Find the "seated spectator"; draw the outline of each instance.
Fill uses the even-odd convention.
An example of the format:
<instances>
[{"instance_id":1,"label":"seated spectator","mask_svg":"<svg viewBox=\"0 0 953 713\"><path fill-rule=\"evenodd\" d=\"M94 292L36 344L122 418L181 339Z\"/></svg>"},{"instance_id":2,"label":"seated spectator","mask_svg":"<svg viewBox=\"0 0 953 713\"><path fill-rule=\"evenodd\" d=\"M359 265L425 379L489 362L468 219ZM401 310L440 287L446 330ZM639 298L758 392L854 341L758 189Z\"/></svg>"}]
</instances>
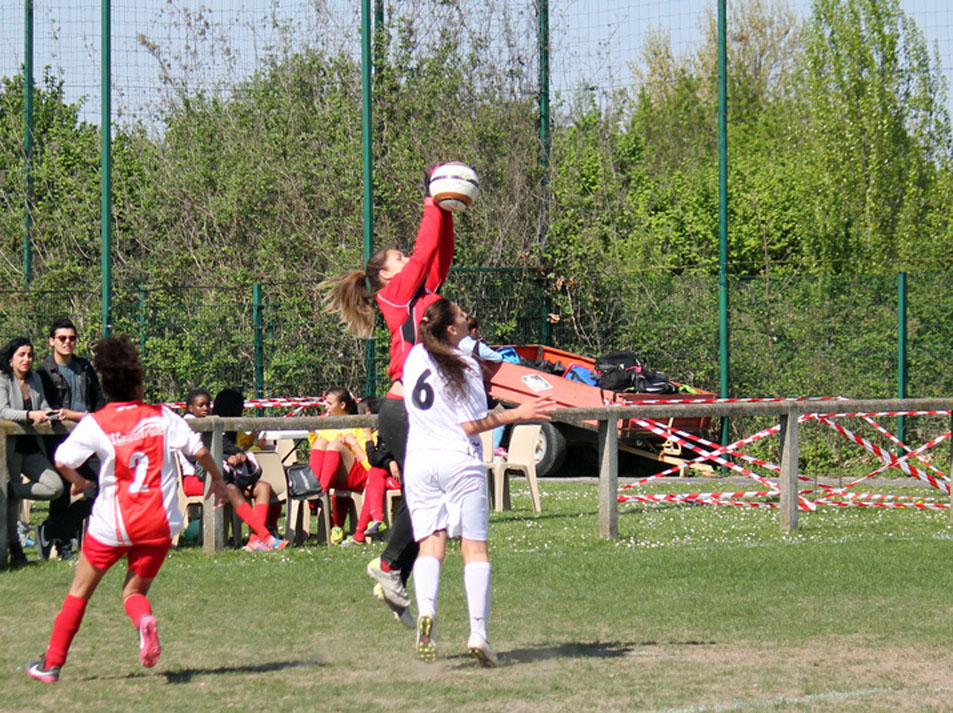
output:
<instances>
[{"instance_id":1,"label":"seated spectator","mask_svg":"<svg viewBox=\"0 0 953 713\"><path fill-rule=\"evenodd\" d=\"M387 490L400 490L400 473L398 464L384 443L380 442L378 432L374 429L364 428L364 450L370 467L367 472L363 504L352 536L345 539L341 544L347 546L366 543L366 536L380 536L388 529L384 517L385 494ZM378 413L379 399L368 396L358 404L358 413Z\"/></svg>"},{"instance_id":2,"label":"seated spectator","mask_svg":"<svg viewBox=\"0 0 953 713\"><path fill-rule=\"evenodd\" d=\"M229 500L239 518L249 526L252 532L245 549L249 551L273 551L282 549L288 545L287 540L277 538L269 530L267 525L272 492L271 486L261 479L262 470L252 455L236 445L236 432L226 432L223 442L223 473ZM223 417L240 417L244 409L244 398L240 391L225 388L216 395L211 414Z\"/></svg>"},{"instance_id":3,"label":"seated spectator","mask_svg":"<svg viewBox=\"0 0 953 713\"><path fill-rule=\"evenodd\" d=\"M177 450L177 457L183 478L183 490L186 496L200 496L204 494L205 470L192 458ZM186 411L183 415L184 420L207 417L211 410L211 395L207 390L199 388L189 391L185 398Z\"/></svg>"},{"instance_id":4,"label":"seated spectator","mask_svg":"<svg viewBox=\"0 0 953 713\"><path fill-rule=\"evenodd\" d=\"M368 454L362 444L369 440L373 443L376 435L363 428L336 429L330 428L311 434L310 466L326 492L331 488L361 493L366 491L364 500L368 507L366 528L360 527L355 533L353 544L363 542L365 534L374 534L382 532L385 525L383 519L383 505L385 485L388 473L385 469L372 467L368 459ZM348 390L343 388L332 388L325 393L326 416L352 415L357 413L357 405ZM343 527L346 515L343 498L335 497L332 502L332 515L333 525L329 540L333 544L342 544L345 540Z\"/></svg>"},{"instance_id":5,"label":"seated spectator","mask_svg":"<svg viewBox=\"0 0 953 713\"><path fill-rule=\"evenodd\" d=\"M487 345L485 341L479 336L478 321L471 315L467 316L468 333L459 343L457 348L466 354L474 357L483 362L497 363L502 362L502 355ZM492 436L492 443L495 453L499 452L505 430L504 426L493 429ZM492 409L496 406L495 400L488 396L488 407ZM488 380L485 374L484 381Z\"/></svg>"},{"instance_id":6,"label":"seated spectator","mask_svg":"<svg viewBox=\"0 0 953 713\"><path fill-rule=\"evenodd\" d=\"M467 317L468 333L460 342L457 348L466 354L471 355L486 362L502 362L502 356L496 351L489 347L486 343L479 335L479 324L475 317L471 315Z\"/></svg>"},{"instance_id":7,"label":"seated spectator","mask_svg":"<svg viewBox=\"0 0 953 713\"><path fill-rule=\"evenodd\" d=\"M10 561L16 564L27 563L17 532L19 500L25 499L49 501L59 497L64 491L64 482L51 462L43 439L38 436L11 437L7 438L7 465L10 476L7 499L7 521ZM28 338L18 337L7 342L0 351L0 419L13 421L22 424L38 424L60 419L62 410L52 410L44 395L41 381L32 368L34 353L33 346ZM23 484L21 474L29 481Z\"/></svg>"}]
</instances>

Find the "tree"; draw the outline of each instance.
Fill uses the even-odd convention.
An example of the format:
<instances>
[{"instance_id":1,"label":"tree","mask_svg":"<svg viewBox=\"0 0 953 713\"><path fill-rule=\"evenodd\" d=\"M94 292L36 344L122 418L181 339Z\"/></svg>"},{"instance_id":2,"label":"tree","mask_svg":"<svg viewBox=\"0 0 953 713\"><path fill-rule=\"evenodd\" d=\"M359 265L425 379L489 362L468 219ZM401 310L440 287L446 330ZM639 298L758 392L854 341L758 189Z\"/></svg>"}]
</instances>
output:
<instances>
[{"instance_id":1,"label":"tree","mask_svg":"<svg viewBox=\"0 0 953 713\"><path fill-rule=\"evenodd\" d=\"M799 87L803 97L804 130L799 142L804 151L805 212L802 219L806 258L832 265L834 270L855 270L858 265L895 265L918 257L923 247L936 238L919 230L923 217L930 209L940 170L948 170L950 155L950 129L938 60L932 60L920 30L902 11L898 0L816 0L805 34L804 64Z\"/></svg>"}]
</instances>

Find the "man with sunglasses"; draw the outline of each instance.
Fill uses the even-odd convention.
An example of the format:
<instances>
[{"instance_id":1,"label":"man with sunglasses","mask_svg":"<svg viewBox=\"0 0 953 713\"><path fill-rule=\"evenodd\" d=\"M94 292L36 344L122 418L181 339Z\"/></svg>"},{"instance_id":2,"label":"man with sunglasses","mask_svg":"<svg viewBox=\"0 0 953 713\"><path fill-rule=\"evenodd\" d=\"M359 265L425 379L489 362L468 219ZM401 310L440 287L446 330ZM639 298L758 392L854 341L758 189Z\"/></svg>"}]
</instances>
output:
<instances>
[{"instance_id":1,"label":"man with sunglasses","mask_svg":"<svg viewBox=\"0 0 953 713\"><path fill-rule=\"evenodd\" d=\"M77 330L70 318L56 318L49 331L50 353L36 370L43 384L45 395L52 409L63 409L62 418L78 422L89 413L102 408L106 402L97 374L89 361L74 354L77 342ZM94 493L90 492L85 498L72 504L68 487L61 498L50 503L50 517L37 528L37 544L42 558L47 559L53 547L56 547L60 559L72 559L71 541L77 535L83 519L89 514ZM99 467L97 462L88 461L79 470L87 480L95 482ZM57 437L51 448L51 453L63 438Z\"/></svg>"}]
</instances>

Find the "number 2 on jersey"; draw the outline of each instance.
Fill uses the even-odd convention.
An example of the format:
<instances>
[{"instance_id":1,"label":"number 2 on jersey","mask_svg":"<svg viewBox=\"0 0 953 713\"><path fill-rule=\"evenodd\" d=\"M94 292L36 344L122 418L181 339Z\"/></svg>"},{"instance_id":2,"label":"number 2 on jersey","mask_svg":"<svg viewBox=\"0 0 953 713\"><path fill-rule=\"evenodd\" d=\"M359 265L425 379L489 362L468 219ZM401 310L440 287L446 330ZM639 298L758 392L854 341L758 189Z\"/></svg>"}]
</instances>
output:
<instances>
[{"instance_id":1,"label":"number 2 on jersey","mask_svg":"<svg viewBox=\"0 0 953 713\"><path fill-rule=\"evenodd\" d=\"M415 406L421 410L427 410L433 406L435 397L433 387L426 381L432 373L430 369L427 369L422 372L415 385L412 392L412 399Z\"/></svg>"},{"instance_id":2,"label":"number 2 on jersey","mask_svg":"<svg viewBox=\"0 0 953 713\"><path fill-rule=\"evenodd\" d=\"M148 473L149 460L146 454L139 452L134 452L131 457L129 463L129 470L134 472L134 479L129 489L129 493L136 493L147 492L149 489L145 481Z\"/></svg>"}]
</instances>

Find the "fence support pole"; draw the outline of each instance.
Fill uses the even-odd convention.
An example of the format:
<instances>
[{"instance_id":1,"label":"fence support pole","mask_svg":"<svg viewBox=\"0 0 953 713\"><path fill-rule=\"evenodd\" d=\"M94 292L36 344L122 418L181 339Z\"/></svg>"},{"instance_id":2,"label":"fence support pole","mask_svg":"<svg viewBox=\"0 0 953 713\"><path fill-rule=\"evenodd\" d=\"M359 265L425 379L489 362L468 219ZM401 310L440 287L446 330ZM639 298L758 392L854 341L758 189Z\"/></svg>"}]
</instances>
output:
<instances>
[{"instance_id":1,"label":"fence support pole","mask_svg":"<svg viewBox=\"0 0 953 713\"><path fill-rule=\"evenodd\" d=\"M898 398L903 399L907 397L907 277L906 272L899 272L898 278ZM905 416L899 416L897 420L897 437L901 442L906 443L905 430Z\"/></svg>"},{"instance_id":2,"label":"fence support pole","mask_svg":"<svg viewBox=\"0 0 953 713\"><path fill-rule=\"evenodd\" d=\"M951 438L950 443L950 460L951 466L949 472L953 474L953 438ZM953 525L953 492L951 492L950 515L951 525ZM953 431L953 412L951 412L949 419L949 427L952 433Z\"/></svg>"},{"instance_id":3,"label":"fence support pole","mask_svg":"<svg viewBox=\"0 0 953 713\"><path fill-rule=\"evenodd\" d=\"M203 504L203 549L205 553L211 554L224 550L224 508L215 508L215 499L210 490ZM218 421L213 427L210 450L213 459L220 468L223 461L223 442L224 426Z\"/></svg>"},{"instance_id":4,"label":"fence support pole","mask_svg":"<svg viewBox=\"0 0 953 713\"><path fill-rule=\"evenodd\" d=\"M599 473L599 520L600 536L605 539L616 539L618 535L618 432L615 419L599 421L599 431L598 435L600 468Z\"/></svg>"},{"instance_id":5,"label":"fence support pole","mask_svg":"<svg viewBox=\"0 0 953 713\"><path fill-rule=\"evenodd\" d=\"M9 475L7 464L7 430L0 426L0 570L5 569L8 565L9 544L7 522L7 511Z\"/></svg>"},{"instance_id":6,"label":"fence support pole","mask_svg":"<svg viewBox=\"0 0 953 713\"><path fill-rule=\"evenodd\" d=\"M789 534L795 532L798 528L798 479L799 450L798 435L799 415L795 410L782 415L780 420L781 426L780 437L781 441L780 504L780 523L782 531Z\"/></svg>"}]
</instances>

